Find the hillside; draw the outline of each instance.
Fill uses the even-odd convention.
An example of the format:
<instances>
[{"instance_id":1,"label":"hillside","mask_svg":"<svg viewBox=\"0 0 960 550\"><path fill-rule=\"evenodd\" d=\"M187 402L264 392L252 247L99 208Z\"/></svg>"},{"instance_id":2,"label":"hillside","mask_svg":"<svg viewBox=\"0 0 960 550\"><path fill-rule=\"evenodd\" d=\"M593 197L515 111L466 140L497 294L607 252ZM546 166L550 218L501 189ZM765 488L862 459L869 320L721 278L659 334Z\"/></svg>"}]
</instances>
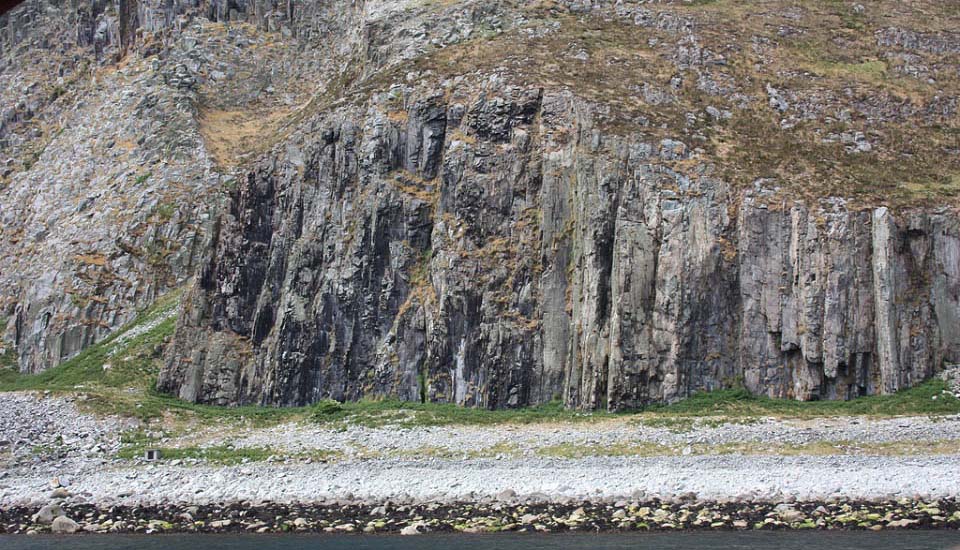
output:
<instances>
[{"instance_id":1,"label":"hillside","mask_svg":"<svg viewBox=\"0 0 960 550\"><path fill-rule=\"evenodd\" d=\"M3 114L0 123L0 298L6 326L3 343L23 372L47 370L103 339L169 290L187 287L157 387L184 400L212 404L297 405L372 398L510 409L559 401L571 408L620 410L679 400L698 391L741 387L756 395L804 400L847 399L908 389L960 360L960 122L960 9L946 2L733 0L663 2L340 0L283 4L120 2L119 8L81 2L76 14L42 1L30 1L0 21Z\"/></svg>"}]
</instances>

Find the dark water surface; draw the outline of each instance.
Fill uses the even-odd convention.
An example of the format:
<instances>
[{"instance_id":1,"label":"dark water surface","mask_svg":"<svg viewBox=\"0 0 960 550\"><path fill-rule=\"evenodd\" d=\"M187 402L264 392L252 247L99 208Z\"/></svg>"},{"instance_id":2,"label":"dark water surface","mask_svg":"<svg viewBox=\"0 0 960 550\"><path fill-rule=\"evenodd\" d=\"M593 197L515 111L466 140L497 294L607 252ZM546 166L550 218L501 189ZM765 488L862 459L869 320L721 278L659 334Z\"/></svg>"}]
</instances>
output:
<instances>
[{"instance_id":1,"label":"dark water surface","mask_svg":"<svg viewBox=\"0 0 960 550\"><path fill-rule=\"evenodd\" d=\"M384 536L276 535L99 535L60 537L46 535L34 536L0 536L0 550L38 550L42 549L75 550L364 550L651 550L739 550L743 549L804 550L960 550L960 531L923 531L882 533L860 532L812 532L683 533L619 534L598 535L578 534L528 535L425 535L414 537Z\"/></svg>"}]
</instances>

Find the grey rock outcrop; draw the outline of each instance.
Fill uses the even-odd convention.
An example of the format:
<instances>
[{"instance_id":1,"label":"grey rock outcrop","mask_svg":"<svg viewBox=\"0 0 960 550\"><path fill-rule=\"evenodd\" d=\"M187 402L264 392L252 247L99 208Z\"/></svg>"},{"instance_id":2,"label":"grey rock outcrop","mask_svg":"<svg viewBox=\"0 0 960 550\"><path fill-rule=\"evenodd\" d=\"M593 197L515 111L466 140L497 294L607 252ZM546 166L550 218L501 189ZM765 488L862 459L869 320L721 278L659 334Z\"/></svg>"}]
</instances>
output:
<instances>
[{"instance_id":1,"label":"grey rock outcrop","mask_svg":"<svg viewBox=\"0 0 960 550\"><path fill-rule=\"evenodd\" d=\"M159 386L185 399L213 403L305 404L321 400L384 396L489 407L532 405L560 396L571 407L617 409L675 400L697 391L743 384L754 393L801 399L833 399L896 391L931 376L945 360L956 361L960 348L957 330L960 230L953 211L850 210L838 199L810 206L762 189L738 193L704 169L698 178L671 171L668 161L692 158L682 143L605 135L586 115L588 107L567 94L534 89L507 88L468 105L444 103L437 95L407 98L407 119L400 124L378 110L339 112L320 119L289 142L284 153L260 161L235 196L184 310ZM727 205L741 204L735 217Z\"/></svg>"},{"instance_id":2,"label":"grey rock outcrop","mask_svg":"<svg viewBox=\"0 0 960 550\"><path fill-rule=\"evenodd\" d=\"M21 372L36 372L53 367L107 336L165 293L181 287L195 270L195 260L209 228L209 211L218 207L224 189L234 182L230 165L258 145L256 131L237 129L236 119L278 118L308 100L309 82L325 88L354 62L364 16L371 27L407 7L404 2L369 2L363 8L350 2L306 2L295 6L253 2L125 0L114 2L78 1L68 9L47 0L29 0L0 18L0 199L0 323L0 354L11 352ZM365 45L363 54L375 59L390 55L398 44L388 41L394 31L412 41L409 21L376 34L386 43ZM210 134L240 134L233 139L245 145L224 151ZM421 49L411 48L398 56L415 57ZM495 6L476 8L490 18ZM205 128L206 119L226 121Z\"/></svg>"},{"instance_id":3,"label":"grey rock outcrop","mask_svg":"<svg viewBox=\"0 0 960 550\"><path fill-rule=\"evenodd\" d=\"M21 372L36 372L53 367L102 339L166 293L182 286L195 270L194 263L209 225L209 209L215 207L232 180L229 169L220 165L201 134L201 106L223 110L265 104L265 88L284 98L287 88L279 78L291 69L272 55L277 48L262 47L263 58L243 55L243 48L260 47L267 39L249 39L243 26L233 30L217 24L223 21L245 21L272 31L289 30L289 18L254 3L129 1L111 2L77 2L68 10L44 0L30 0L0 19L0 99L5 107L0 117L0 255L0 353L10 351ZM219 70L247 75L242 85L232 86L229 78L218 81L209 75ZM324 19L326 7L318 4L302 10L304 19ZM305 53L298 58L302 70L316 69L316 59ZM299 52L290 46L288 59Z\"/></svg>"},{"instance_id":4,"label":"grey rock outcrop","mask_svg":"<svg viewBox=\"0 0 960 550\"><path fill-rule=\"evenodd\" d=\"M0 19L0 36L0 98L13 109L0 120L0 165L8 167L0 177L0 259L5 267L0 272L0 349L13 351L20 371L36 372L56 365L101 339L163 294L182 285L193 270L193 257L200 243L209 198L216 195L222 180L204 150L198 129L196 91L169 85L166 75L173 72L176 60L131 56L122 68L110 65L128 44L121 43L121 32L128 32L109 3L77 2L72 10L30 1Z\"/></svg>"},{"instance_id":5,"label":"grey rock outcrop","mask_svg":"<svg viewBox=\"0 0 960 550\"><path fill-rule=\"evenodd\" d=\"M700 149L679 135L655 137L654 131L610 131L602 121L609 109L559 86L515 86L495 73L433 81L429 73L407 73L406 84L315 115L250 170L225 213L182 314L158 387L193 402L295 405L331 398L389 397L495 408L538 404L558 397L571 407L620 409L676 400L698 391L741 385L758 394L795 399L842 399L896 391L925 379L960 354L957 317L960 312L960 231L953 208L892 210L847 204L843 199L798 199L761 183L746 189L724 180ZM695 19L617 4L609 14L677 40L668 57L678 71L697 71L705 92L723 94L709 66L724 66L724 58L700 43ZM791 121L820 116L823 99L777 89L783 99L771 107L765 94L758 101ZM368 47L385 43L386 24L368 22L358 47L368 52L368 75L399 60L386 54L370 57ZM572 14L601 12L610 5L565 3ZM903 117L891 108L863 105L869 116ZM742 105L755 100L734 92L730 97ZM669 79L672 89L682 89L682 76ZM572 59L590 59L589 51L577 50ZM388 36L392 44L405 44L400 33ZM655 104L676 101L660 94Z\"/></svg>"}]
</instances>

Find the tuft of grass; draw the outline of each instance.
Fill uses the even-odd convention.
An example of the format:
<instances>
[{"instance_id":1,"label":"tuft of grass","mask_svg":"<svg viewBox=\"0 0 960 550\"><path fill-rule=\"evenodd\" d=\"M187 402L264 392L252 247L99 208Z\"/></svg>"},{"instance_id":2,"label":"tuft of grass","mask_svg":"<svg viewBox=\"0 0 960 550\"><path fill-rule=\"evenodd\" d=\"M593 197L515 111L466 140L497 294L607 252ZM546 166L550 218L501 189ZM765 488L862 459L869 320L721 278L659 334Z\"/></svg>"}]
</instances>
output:
<instances>
[{"instance_id":1,"label":"tuft of grass","mask_svg":"<svg viewBox=\"0 0 960 550\"><path fill-rule=\"evenodd\" d=\"M315 422L324 422L341 419L347 414L342 405L335 400L329 399L325 399L310 407L309 418Z\"/></svg>"},{"instance_id":2,"label":"tuft of grass","mask_svg":"<svg viewBox=\"0 0 960 550\"><path fill-rule=\"evenodd\" d=\"M156 209L156 214L161 220L165 221L169 221L173 216L176 212L177 208L175 204L171 203L164 203L159 205Z\"/></svg>"}]
</instances>

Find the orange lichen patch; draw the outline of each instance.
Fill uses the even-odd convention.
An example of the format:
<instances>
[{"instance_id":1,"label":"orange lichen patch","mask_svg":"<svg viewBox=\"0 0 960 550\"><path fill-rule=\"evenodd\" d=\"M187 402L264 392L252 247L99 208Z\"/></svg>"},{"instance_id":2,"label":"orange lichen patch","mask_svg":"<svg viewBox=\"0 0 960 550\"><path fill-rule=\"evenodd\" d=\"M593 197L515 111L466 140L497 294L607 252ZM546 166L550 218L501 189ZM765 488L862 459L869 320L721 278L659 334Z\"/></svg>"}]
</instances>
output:
<instances>
[{"instance_id":1,"label":"orange lichen patch","mask_svg":"<svg viewBox=\"0 0 960 550\"><path fill-rule=\"evenodd\" d=\"M130 139L120 139L116 141L115 146L123 149L127 151L131 151L137 147L136 143Z\"/></svg>"},{"instance_id":2,"label":"orange lichen patch","mask_svg":"<svg viewBox=\"0 0 960 550\"><path fill-rule=\"evenodd\" d=\"M74 257L77 262L88 265L105 266L107 263L107 257L102 254L82 254L80 255L75 255Z\"/></svg>"},{"instance_id":3,"label":"orange lichen patch","mask_svg":"<svg viewBox=\"0 0 960 550\"><path fill-rule=\"evenodd\" d=\"M394 172L384 179L384 180L403 193L414 197L424 202L432 203L437 199L439 191L439 182L435 180L427 180L417 175L401 169Z\"/></svg>"},{"instance_id":4,"label":"orange lichen patch","mask_svg":"<svg viewBox=\"0 0 960 550\"><path fill-rule=\"evenodd\" d=\"M464 133L461 129L455 128L449 133L450 141L459 141L470 145L474 145L478 142L476 136Z\"/></svg>"},{"instance_id":5,"label":"orange lichen patch","mask_svg":"<svg viewBox=\"0 0 960 550\"><path fill-rule=\"evenodd\" d=\"M409 118L409 115L407 111L391 111L387 113L388 119L394 122L402 124L406 124Z\"/></svg>"},{"instance_id":6,"label":"orange lichen patch","mask_svg":"<svg viewBox=\"0 0 960 550\"><path fill-rule=\"evenodd\" d=\"M285 109L266 113L248 110L222 110L208 109L201 111L199 119L200 124L199 128L208 152L219 165L226 167L238 164L244 157L260 150L263 144L269 142L269 138L292 112Z\"/></svg>"}]
</instances>

